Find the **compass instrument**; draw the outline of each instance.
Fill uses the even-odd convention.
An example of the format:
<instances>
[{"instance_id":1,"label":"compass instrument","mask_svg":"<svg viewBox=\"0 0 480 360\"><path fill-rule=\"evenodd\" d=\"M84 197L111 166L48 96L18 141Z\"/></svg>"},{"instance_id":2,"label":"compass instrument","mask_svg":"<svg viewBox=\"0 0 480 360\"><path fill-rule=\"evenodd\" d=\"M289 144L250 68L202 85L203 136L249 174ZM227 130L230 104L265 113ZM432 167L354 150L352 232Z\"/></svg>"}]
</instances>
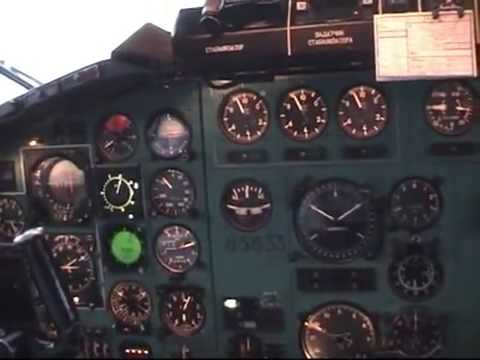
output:
<instances>
[{"instance_id":1,"label":"compass instrument","mask_svg":"<svg viewBox=\"0 0 480 360\"><path fill-rule=\"evenodd\" d=\"M173 169L168 169L160 172L154 179L151 188L151 194L152 204L154 208L155 215L157 214L174 218L188 215L192 211L195 201L195 189L192 181L187 174L179 170Z\"/></svg>"},{"instance_id":2,"label":"compass instrument","mask_svg":"<svg viewBox=\"0 0 480 360\"><path fill-rule=\"evenodd\" d=\"M164 323L173 334L183 337L189 337L198 333L202 328L206 320L206 310L200 298L194 292L187 290L178 290L167 294L161 310L161 317Z\"/></svg>"},{"instance_id":3,"label":"compass instrument","mask_svg":"<svg viewBox=\"0 0 480 360\"><path fill-rule=\"evenodd\" d=\"M140 283L133 281L126 281L116 284L111 290L109 302L111 311L115 320L125 326L143 329L147 321L151 318L152 312L152 300L150 295L146 289Z\"/></svg>"},{"instance_id":4,"label":"compass instrument","mask_svg":"<svg viewBox=\"0 0 480 360\"><path fill-rule=\"evenodd\" d=\"M314 90L306 88L301 88L296 90L290 91L282 101L280 105L280 125L283 132L292 140L302 142L307 142L317 138L322 134L326 127L328 122L328 114L327 107L322 97Z\"/></svg>"},{"instance_id":5,"label":"compass instrument","mask_svg":"<svg viewBox=\"0 0 480 360\"><path fill-rule=\"evenodd\" d=\"M310 359L325 358L361 358L366 357L375 350L377 339L377 333L371 317L364 311L352 305L344 304L331 304L320 307L306 317L300 329L300 339L303 352L305 357Z\"/></svg>"},{"instance_id":6,"label":"compass instrument","mask_svg":"<svg viewBox=\"0 0 480 360\"><path fill-rule=\"evenodd\" d=\"M170 272L176 274L181 274L186 272L193 268L197 262L199 255L199 243L193 232L183 226L177 225L169 225L161 230L156 241L155 250L156 258L161 265Z\"/></svg>"},{"instance_id":7,"label":"compass instrument","mask_svg":"<svg viewBox=\"0 0 480 360\"><path fill-rule=\"evenodd\" d=\"M225 191L222 203L223 210L226 217L232 226L241 231L251 232L256 231L265 226L270 219L273 209L272 197L267 187L256 180L246 179L244 180L238 180L230 184Z\"/></svg>"},{"instance_id":8,"label":"compass instrument","mask_svg":"<svg viewBox=\"0 0 480 360\"><path fill-rule=\"evenodd\" d=\"M5 241L9 241L14 239L18 235L24 231L26 224L26 216L24 211L22 207L16 199L4 197L0 199L0 238Z\"/></svg>"},{"instance_id":9,"label":"compass instrument","mask_svg":"<svg viewBox=\"0 0 480 360\"><path fill-rule=\"evenodd\" d=\"M148 143L151 150L155 155L163 159L168 160L175 159L188 154L191 144L191 131L181 116L174 112L166 112L160 114L154 118L147 131Z\"/></svg>"},{"instance_id":10,"label":"compass instrument","mask_svg":"<svg viewBox=\"0 0 480 360\"><path fill-rule=\"evenodd\" d=\"M126 114L114 114L109 117L100 125L99 134L96 143L99 154L104 160L112 162L118 162L125 161L133 155L136 149L138 141L138 136L136 127L132 120Z\"/></svg>"},{"instance_id":11,"label":"compass instrument","mask_svg":"<svg viewBox=\"0 0 480 360\"><path fill-rule=\"evenodd\" d=\"M425 107L426 120L428 124L433 130L442 135L449 136L455 136L462 135L471 130L473 124L474 116L475 99L474 94L470 87L458 81L445 81L434 86L429 95Z\"/></svg>"},{"instance_id":12,"label":"compass instrument","mask_svg":"<svg viewBox=\"0 0 480 360\"><path fill-rule=\"evenodd\" d=\"M341 99L338 106L337 116L338 122L342 130L350 137L354 139L361 140L370 139L380 134L387 126L389 119L388 107L386 99L382 92L375 87L364 85L359 85L348 90Z\"/></svg>"},{"instance_id":13,"label":"compass instrument","mask_svg":"<svg viewBox=\"0 0 480 360\"><path fill-rule=\"evenodd\" d=\"M255 92L246 90L242 90L228 95L220 111L219 118L220 127L228 140L236 144L240 144L245 145L254 143L261 139L266 133L270 124L269 111L264 98Z\"/></svg>"},{"instance_id":14,"label":"compass instrument","mask_svg":"<svg viewBox=\"0 0 480 360\"><path fill-rule=\"evenodd\" d=\"M365 255L366 250L376 238L377 225L370 192L356 184L346 180L333 179L321 182L308 190L301 200L295 218L297 234L300 243L309 254L317 259L329 262L346 262Z\"/></svg>"}]
</instances>

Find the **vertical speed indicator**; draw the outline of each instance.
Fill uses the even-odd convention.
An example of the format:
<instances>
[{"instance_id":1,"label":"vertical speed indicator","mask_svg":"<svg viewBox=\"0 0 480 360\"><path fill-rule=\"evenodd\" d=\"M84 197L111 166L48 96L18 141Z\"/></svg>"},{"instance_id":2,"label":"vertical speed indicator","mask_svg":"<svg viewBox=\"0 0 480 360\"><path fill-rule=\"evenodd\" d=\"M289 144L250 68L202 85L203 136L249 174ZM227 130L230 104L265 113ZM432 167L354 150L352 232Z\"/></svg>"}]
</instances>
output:
<instances>
[{"instance_id":1,"label":"vertical speed indicator","mask_svg":"<svg viewBox=\"0 0 480 360\"><path fill-rule=\"evenodd\" d=\"M220 126L224 134L228 140L236 144L246 145L254 143L261 139L265 135L269 125L269 111L264 98L260 95L252 91L246 91L235 92L227 96L221 109L219 116Z\"/></svg>"}]
</instances>

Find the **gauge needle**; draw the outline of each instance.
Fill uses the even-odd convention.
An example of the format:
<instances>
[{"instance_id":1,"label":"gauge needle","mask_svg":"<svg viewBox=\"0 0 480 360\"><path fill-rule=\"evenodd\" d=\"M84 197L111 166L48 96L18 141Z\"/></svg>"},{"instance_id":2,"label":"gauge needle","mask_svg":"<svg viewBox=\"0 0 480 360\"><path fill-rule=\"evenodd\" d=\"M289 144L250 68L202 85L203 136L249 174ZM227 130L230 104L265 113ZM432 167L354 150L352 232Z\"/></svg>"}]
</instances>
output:
<instances>
[{"instance_id":1,"label":"gauge needle","mask_svg":"<svg viewBox=\"0 0 480 360\"><path fill-rule=\"evenodd\" d=\"M457 106L456 109L458 111L470 111L470 108L468 108L461 106Z\"/></svg>"},{"instance_id":2,"label":"gauge needle","mask_svg":"<svg viewBox=\"0 0 480 360\"><path fill-rule=\"evenodd\" d=\"M363 106L356 92L353 91L349 94L351 94L357 104L357 106L361 109L363 109Z\"/></svg>"},{"instance_id":3,"label":"gauge needle","mask_svg":"<svg viewBox=\"0 0 480 360\"><path fill-rule=\"evenodd\" d=\"M10 225L10 226L15 234L16 233L18 232L18 229L16 225L15 226L15 221L11 220L6 220L5 223Z\"/></svg>"},{"instance_id":4,"label":"gauge needle","mask_svg":"<svg viewBox=\"0 0 480 360\"><path fill-rule=\"evenodd\" d=\"M242 114L245 114L245 110L239 98L235 98L235 102L236 102Z\"/></svg>"},{"instance_id":5,"label":"gauge needle","mask_svg":"<svg viewBox=\"0 0 480 360\"><path fill-rule=\"evenodd\" d=\"M327 332L327 331L316 324L308 323L310 322L305 322L305 325L308 329L316 331L321 333L329 337L338 339L339 338L343 339L346 343L352 344L353 342L351 338L351 333L334 334Z\"/></svg>"},{"instance_id":6,"label":"gauge needle","mask_svg":"<svg viewBox=\"0 0 480 360\"><path fill-rule=\"evenodd\" d=\"M292 94L290 96L295 102L298 108L301 112L303 111L303 107L299 100L298 99L296 95Z\"/></svg>"},{"instance_id":7,"label":"gauge needle","mask_svg":"<svg viewBox=\"0 0 480 360\"><path fill-rule=\"evenodd\" d=\"M337 220L340 221L344 219L359 209L363 206L363 203L358 203L352 208L340 216Z\"/></svg>"},{"instance_id":8,"label":"gauge needle","mask_svg":"<svg viewBox=\"0 0 480 360\"><path fill-rule=\"evenodd\" d=\"M189 247L194 247L195 245L195 243L194 242L190 242L190 243L185 244L181 246L178 248L179 250L184 249L191 248Z\"/></svg>"},{"instance_id":9,"label":"gauge needle","mask_svg":"<svg viewBox=\"0 0 480 360\"><path fill-rule=\"evenodd\" d=\"M104 146L105 149L107 149L114 145L114 141L112 140L110 141L108 141Z\"/></svg>"},{"instance_id":10,"label":"gauge needle","mask_svg":"<svg viewBox=\"0 0 480 360\"><path fill-rule=\"evenodd\" d=\"M190 302L191 302L192 298L191 296L187 298L184 302L183 311L186 311Z\"/></svg>"},{"instance_id":11,"label":"gauge needle","mask_svg":"<svg viewBox=\"0 0 480 360\"><path fill-rule=\"evenodd\" d=\"M447 111L448 108L446 104L439 104L437 105L433 105L429 106L429 109L432 110L436 111L440 111L444 112Z\"/></svg>"},{"instance_id":12,"label":"gauge needle","mask_svg":"<svg viewBox=\"0 0 480 360\"><path fill-rule=\"evenodd\" d=\"M162 183L164 183L169 189L173 189L173 187L171 183L164 177L162 179Z\"/></svg>"},{"instance_id":13,"label":"gauge needle","mask_svg":"<svg viewBox=\"0 0 480 360\"><path fill-rule=\"evenodd\" d=\"M332 221L335 221L335 218L322 210L316 207L315 205L311 204L310 207L312 210L320 214L326 218Z\"/></svg>"},{"instance_id":14,"label":"gauge needle","mask_svg":"<svg viewBox=\"0 0 480 360\"><path fill-rule=\"evenodd\" d=\"M120 175L116 186L116 194L119 194L120 193L121 185L122 187L122 182L123 178L122 175Z\"/></svg>"}]
</instances>

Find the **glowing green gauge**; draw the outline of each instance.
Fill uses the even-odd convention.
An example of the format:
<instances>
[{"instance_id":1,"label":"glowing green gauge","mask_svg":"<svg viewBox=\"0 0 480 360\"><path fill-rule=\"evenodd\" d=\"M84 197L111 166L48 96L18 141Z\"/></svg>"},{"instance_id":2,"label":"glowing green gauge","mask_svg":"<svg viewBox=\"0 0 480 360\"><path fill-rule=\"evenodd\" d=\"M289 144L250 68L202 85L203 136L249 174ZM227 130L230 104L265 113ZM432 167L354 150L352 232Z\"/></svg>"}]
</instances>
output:
<instances>
[{"instance_id":1,"label":"glowing green gauge","mask_svg":"<svg viewBox=\"0 0 480 360\"><path fill-rule=\"evenodd\" d=\"M137 263L142 255L143 249L142 241L139 239L138 235L131 231L126 229L124 229L114 234L113 238L112 238L110 250L113 257L118 263L128 266Z\"/></svg>"}]
</instances>

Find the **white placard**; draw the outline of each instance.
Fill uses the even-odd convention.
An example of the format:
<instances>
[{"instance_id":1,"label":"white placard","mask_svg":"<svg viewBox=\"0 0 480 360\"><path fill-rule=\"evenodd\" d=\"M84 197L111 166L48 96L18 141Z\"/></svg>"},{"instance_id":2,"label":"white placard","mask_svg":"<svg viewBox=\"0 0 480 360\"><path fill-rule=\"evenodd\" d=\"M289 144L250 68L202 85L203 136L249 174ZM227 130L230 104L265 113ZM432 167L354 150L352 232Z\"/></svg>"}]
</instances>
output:
<instances>
[{"instance_id":1,"label":"white placard","mask_svg":"<svg viewBox=\"0 0 480 360\"><path fill-rule=\"evenodd\" d=\"M477 77L477 69L475 33L473 12L468 9L463 17L459 18L457 12L443 12L438 19L433 19L431 12L375 15L374 21L376 62L376 73L377 81L407 80L418 79L430 79L452 77Z\"/></svg>"}]
</instances>

